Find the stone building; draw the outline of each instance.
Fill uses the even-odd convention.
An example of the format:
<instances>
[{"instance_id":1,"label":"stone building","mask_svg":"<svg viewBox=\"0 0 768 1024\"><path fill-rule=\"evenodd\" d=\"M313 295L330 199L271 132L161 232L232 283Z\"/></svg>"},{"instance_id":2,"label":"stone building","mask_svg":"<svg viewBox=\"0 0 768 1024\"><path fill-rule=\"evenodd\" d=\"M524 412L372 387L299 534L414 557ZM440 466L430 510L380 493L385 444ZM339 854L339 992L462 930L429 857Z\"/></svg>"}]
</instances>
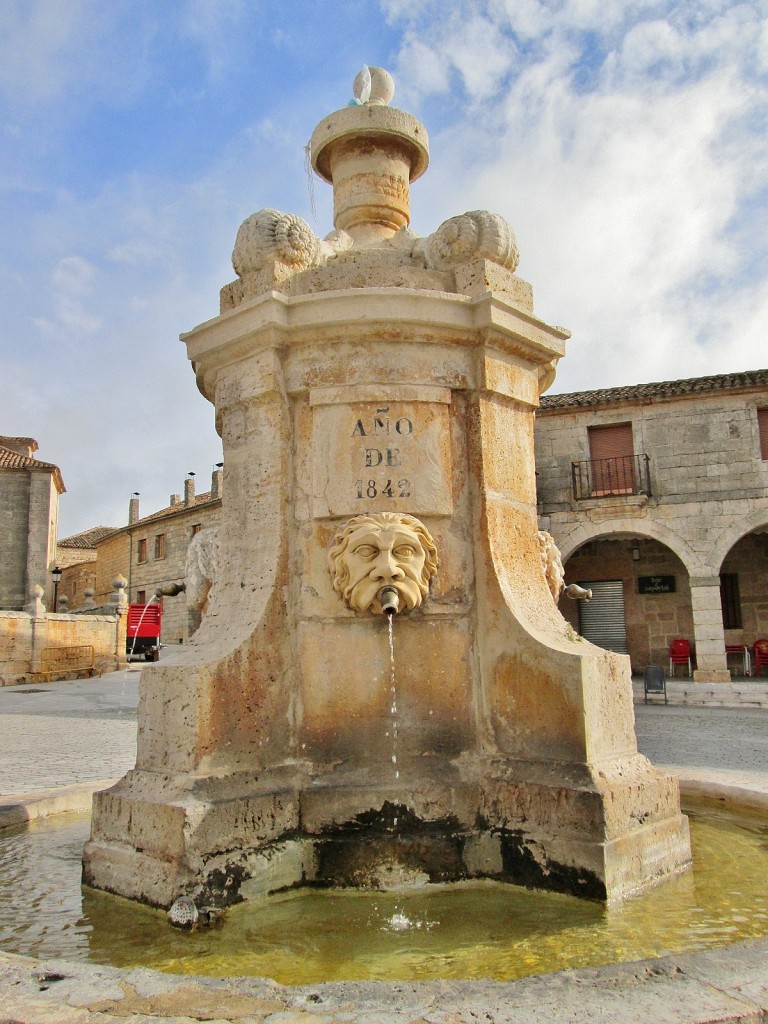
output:
<instances>
[{"instance_id":1,"label":"stone building","mask_svg":"<svg viewBox=\"0 0 768 1024\"><path fill-rule=\"evenodd\" d=\"M98 527L59 542L60 561L64 569L59 592L67 595L71 609L81 606L86 586L94 589L94 599L99 605L111 594L113 578L121 574L128 580L127 595L130 603L145 603L153 597L157 588L184 582L187 551L190 541L202 529L218 525L222 498L222 470L218 467L213 471L211 491L195 494L195 475L190 473L184 483L184 495L172 494L168 507L144 517L140 516L139 495L130 499L128 525L118 528ZM181 644L187 639L187 602L183 593L175 597L162 598L162 644Z\"/></svg>"},{"instance_id":2,"label":"stone building","mask_svg":"<svg viewBox=\"0 0 768 1024\"><path fill-rule=\"evenodd\" d=\"M98 582L96 568L99 546L115 534L119 532L119 528L99 526L58 541L56 558L57 564L62 570L62 580L58 592L67 598L68 606L73 609L81 607L86 597L86 590L90 589L94 591L94 598ZM103 586L99 592L99 603L106 601L109 591L109 582L106 591ZM114 575L122 574L121 570L117 569Z\"/></svg>"},{"instance_id":3,"label":"stone building","mask_svg":"<svg viewBox=\"0 0 768 1024\"><path fill-rule=\"evenodd\" d=\"M563 556L567 580L594 590L591 603L562 601L562 609L576 630L601 646L629 653L635 673L652 663L668 667L669 642L679 637L692 644L696 681L724 681L748 669L748 656L755 639L768 637L768 369L747 372L542 397L535 428L539 526L552 534Z\"/></svg>"},{"instance_id":4,"label":"stone building","mask_svg":"<svg viewBox=\"0 0 768 1024\"><path fill-rule=\"evenodd\" d=\"M21 610L30 598L31 588L37 585L44 587L44 601L51 609L54 589L51 573L56 553L59 496L66 490L58 466L34 458L39 443L31 437L0 436L0 610Z\"/></svg>"}]
</instances>

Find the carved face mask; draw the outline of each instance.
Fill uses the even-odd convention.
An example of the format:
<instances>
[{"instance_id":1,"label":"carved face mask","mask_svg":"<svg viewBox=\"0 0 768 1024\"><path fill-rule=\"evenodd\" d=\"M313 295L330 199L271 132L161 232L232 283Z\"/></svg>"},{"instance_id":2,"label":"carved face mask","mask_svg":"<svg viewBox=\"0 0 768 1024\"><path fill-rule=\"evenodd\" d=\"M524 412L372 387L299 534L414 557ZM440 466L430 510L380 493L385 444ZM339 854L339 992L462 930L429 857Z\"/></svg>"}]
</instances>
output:
<instances>
[{"instance_id":1,"label":"carved face mask","mask_svg":"<svg viewBox=\"0 0 768 1024\"><path fill-rule=\"evenodd\" d=\"M348 572L348 580L343 590L343 597L353 609L364 612L375 602L382 587L391 586L396 589L404 606L410 610L419 606L427 588L423 580L426 555L418 535L405 525L384 528L367 523L351 534L345 552L341 556Z\"/></svg>"}]
</instances>

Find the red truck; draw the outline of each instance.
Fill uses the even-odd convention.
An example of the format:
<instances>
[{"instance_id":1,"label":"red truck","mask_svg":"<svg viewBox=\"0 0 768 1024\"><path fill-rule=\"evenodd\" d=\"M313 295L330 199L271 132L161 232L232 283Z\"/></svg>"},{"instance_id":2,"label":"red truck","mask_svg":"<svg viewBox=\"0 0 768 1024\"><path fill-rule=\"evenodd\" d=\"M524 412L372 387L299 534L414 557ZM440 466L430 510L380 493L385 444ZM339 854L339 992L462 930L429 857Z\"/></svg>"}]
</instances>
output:
<instances>
[{"instance_id":1,"label":"red truck","mask_svg":"<svg viewBox=\"0 0 768 1024\"><path fill-rule=\"evenodd\" d=\"M162 610L159 602L151 602L147 604L129 604L128 609L126 644L126 653L129 658L142 656L148 661L157 661L160 653L160 642Z\"/></svg>"}]
</instances>

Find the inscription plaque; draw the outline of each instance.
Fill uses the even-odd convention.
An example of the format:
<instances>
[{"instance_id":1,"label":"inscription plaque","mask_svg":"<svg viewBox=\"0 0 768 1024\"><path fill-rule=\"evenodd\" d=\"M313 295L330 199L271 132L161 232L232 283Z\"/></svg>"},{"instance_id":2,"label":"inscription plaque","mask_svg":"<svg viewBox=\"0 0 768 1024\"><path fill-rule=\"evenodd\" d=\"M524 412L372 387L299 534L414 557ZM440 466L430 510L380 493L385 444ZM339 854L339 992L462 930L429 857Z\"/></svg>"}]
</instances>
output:
<instances>
[{"instance_id":1,"label":"inscription plaque","mask_svg":"<svg viewBox=\"0 0 768 1024\"><path fill-rule=\"evenodd\" d=\"M448 515L452 512L449 406L442 398L443 389L431 389L439 394L439 400L406 400L402 393L415 389L398 388L394 397L387 395L373 401L315 404L313 412L313 513L315 517L332 517L374 511L404 512L412 514Z\"/></svg>"}]
</instances>

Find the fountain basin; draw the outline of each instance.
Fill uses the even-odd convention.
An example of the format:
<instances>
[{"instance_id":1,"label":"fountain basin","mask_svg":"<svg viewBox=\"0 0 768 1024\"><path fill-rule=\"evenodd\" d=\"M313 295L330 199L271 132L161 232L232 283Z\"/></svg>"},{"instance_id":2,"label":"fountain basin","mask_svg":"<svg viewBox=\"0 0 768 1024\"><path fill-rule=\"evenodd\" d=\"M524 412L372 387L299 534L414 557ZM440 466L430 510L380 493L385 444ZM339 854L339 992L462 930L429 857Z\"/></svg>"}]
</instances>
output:
<instances>
[{"instance_id":1,"label":"fountain basin","mask_svg":"<svg viewBox=\"0 0 768 1024\"><path fill-rule=\"evenodd\" d=\"M164 913L80 885L79 856L89 830L88 815L67 815L7 834L0 842L0 895L7 908L0 926L0 946L18 953L42 953L127 967L143 966L183 974L267 976L287 985L339 981L469 979L507 981L537 973L707 947L768 933L768 898L763 881L768 873L768 821L728 817L719 809L693 807L695 869L616 907L538 889L475 880L453 885L428 884L427 875L401 869L408 856L397 853L398 837L391 835L392 853L374 878L364 874L365 889L307 888L292 889L231 907L217 928L184 933L169 928Z\"/></svg>"},{"instance_id":2,"label":"fountain basin","mask_svg":"<svg viewBox=\"0 0 768 1024\"><path fill-rule=\"evenodd\" d=\"M61 1021L68 1006L96 1007L108 1014L143 1013L146 1020L161 1021L182 1013L193 1019L239 1020L248 1015L260 1020L274 1012L288 1012L311 1021L319 1014L331 1020L341 1012L348 1023L384 1013L396 1020L410 1021L429 1014L432 1020L452 1012L454 1019L469 1020L480 1008L492 1015L515 1010L516 1019L572 1020L588 1003L591 1013L620 1022L658 1015L662 1006L681 1022L701 1020L704 1013L727 1021L757 1015L768 1007L768 939L761 938L709 950L528 978L510 982L470 981L329 982L295 987L252 978L220 980L163 975L143 968L130 970L57 960L33 960L22 956L0 955L0 991L4 993L3 1009L23 1020L32 1006L61 1007ZM734 799L756 811L768 812L768 794L743 787L736 789L710 778L709 784L700 776L691 778L690 788L722 805ZM389 914L390 928L397 933L404 922ZM115 906L126 905L124 901L106 896ZM669 883L673 886L685 882L685 876ZM158 913L145 908L139 908L145 915ZM550 893L547 899L566 900ZM683 779L683 793L690 789ZM585 908L585 901L572 901Z\"/></svg>"}]
</instances>

